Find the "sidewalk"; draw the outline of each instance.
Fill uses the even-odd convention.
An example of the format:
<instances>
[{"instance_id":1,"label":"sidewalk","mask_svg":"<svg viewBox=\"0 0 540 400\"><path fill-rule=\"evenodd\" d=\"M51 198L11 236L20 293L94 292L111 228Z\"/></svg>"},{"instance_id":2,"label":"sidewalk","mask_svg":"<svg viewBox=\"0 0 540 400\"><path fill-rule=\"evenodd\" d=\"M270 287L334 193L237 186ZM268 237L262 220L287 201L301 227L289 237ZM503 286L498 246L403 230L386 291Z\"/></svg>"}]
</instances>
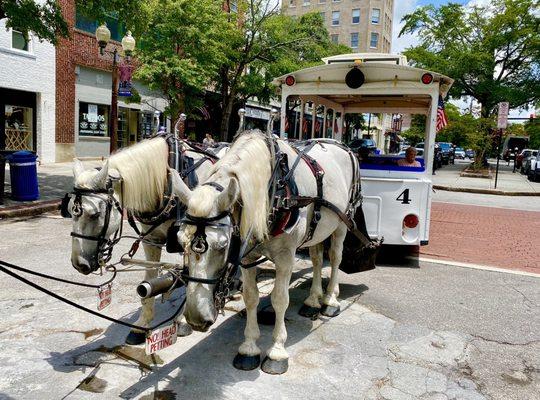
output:
<instances>
[{"instance_id":1,"label":"sidewalk","mask_svg":"<svg viewBox=\"0 0 540 400\"><path fill-rule=\"evenodd\" d=\"M471 162L467 160L456 160L456 164L452 165L443 166L443 168L436 171L436 175L432 175L433 184L435 189L455 191L461 191L477 193L503 194L510 195L535 195L540 196L540 183L530 182L525 175L520 174L519 171L512 173L513 164L508 165L502 159L499 166L497 189L495 189L495 176L491 179L483 178L461 177L460 172ZM496 160L490 160L490 164L495 170Z\"/></svg>"},{"instance_id":2,"label":"sidewalk","mask_svg":"<svg viewBox=\"0 0 540 400\"><path fill-rule=\"evenodd\" d=\"M11 190L9 164L6 165L4 205L0 205L0 219L17 216L24 216L33 215L57 209L65 193L72 190L73 184L73 176L72 167L73 163L52 163L54 164L38 165L38 177L40 196L39 200L23 202L11 200ZM102 161L87 161L83 163L86 168L96 167L102 165Z\"/></svg>"}]
</instances>

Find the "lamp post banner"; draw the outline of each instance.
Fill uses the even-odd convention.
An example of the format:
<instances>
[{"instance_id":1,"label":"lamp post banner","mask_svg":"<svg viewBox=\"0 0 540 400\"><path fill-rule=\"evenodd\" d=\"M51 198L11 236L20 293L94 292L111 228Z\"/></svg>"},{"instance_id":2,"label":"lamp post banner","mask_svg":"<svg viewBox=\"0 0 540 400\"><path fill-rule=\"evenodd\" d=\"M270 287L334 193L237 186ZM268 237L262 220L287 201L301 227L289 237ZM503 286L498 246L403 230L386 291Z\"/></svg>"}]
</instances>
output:
<instances>
[{"instance_id":1,"label":"lamp post banner","mask_svg":"<svg viewBox=\"0 0 540 400\"><path fill-rule=\"evenodd\" d=\"M132 82L131 82L133 71L133 66L128 64L123 64L119 66L119 82L118 95L124 97L130 97L132 94L131 90L132 86Z\"/></svg>"}]
</instances>

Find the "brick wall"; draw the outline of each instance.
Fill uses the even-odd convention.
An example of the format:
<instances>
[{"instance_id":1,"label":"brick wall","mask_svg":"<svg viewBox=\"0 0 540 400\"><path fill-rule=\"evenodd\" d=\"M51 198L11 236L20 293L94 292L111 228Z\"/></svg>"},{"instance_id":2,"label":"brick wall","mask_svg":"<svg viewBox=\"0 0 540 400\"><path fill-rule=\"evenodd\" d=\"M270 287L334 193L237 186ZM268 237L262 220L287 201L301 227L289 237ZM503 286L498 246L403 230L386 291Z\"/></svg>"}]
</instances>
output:
<instances>
[{"instance_id":1,"label":"brick wall","mask_svg":"<svg viewBox=\"0 0 540 400\"><path fill-rule=\"evenodd\" d=\"M75 0L60 0L59 2L62 8L64 17L70 28L70 39L61 39L56 48L56 142L63 144L72 144L75 140L75 85L76 79L75 70L76 66L81 66L108 71L112 70L112 56L106 54L102 57L99 53L99 48L94 35L74 29L75 21ZM119 42L111 42L106 49L112 49L114 45L121 47Z\"/></svg>"}]
</instances>

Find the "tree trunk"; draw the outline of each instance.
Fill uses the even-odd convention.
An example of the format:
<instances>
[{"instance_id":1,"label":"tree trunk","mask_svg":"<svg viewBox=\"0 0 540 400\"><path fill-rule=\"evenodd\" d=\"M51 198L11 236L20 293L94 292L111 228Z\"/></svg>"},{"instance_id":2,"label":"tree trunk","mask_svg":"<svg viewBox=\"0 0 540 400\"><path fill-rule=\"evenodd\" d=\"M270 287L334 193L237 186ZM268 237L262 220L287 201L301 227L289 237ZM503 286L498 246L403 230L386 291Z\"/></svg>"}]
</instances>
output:
<instances>
[{"instance_id":1,"label":"tree trunk","mask_svg":"<svg viewBox=\"0 0 540 400\"><path fill-rule=\"evenodd\" d=\"M234 102L234 97L232 94L225 97L224 102L220 131L221 131L221 141L228 141L229 132L230 116L231 118Z\"/></svg>"}]
</instances>

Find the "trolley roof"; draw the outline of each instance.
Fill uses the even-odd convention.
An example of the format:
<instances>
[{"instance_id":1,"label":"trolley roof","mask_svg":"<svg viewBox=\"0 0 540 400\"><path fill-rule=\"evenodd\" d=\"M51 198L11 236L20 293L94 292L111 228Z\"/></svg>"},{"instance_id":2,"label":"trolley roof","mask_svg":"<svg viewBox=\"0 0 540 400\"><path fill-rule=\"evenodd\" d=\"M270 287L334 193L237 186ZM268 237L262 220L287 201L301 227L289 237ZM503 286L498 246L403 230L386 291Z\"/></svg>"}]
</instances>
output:
<instances>
[{"instance_id":1,"label":"trolley roof","mask_svg":"<svg viewBox=\"0 0 540 400\"><path fill-rule=\"evenodd\" d=\"M299 70L274 79L273 84L282 87L283 94L289 96L316 96L351 111L358 111L370 109L386 112L392 109L408 109L412 111L429 108L430 100L430 93L437 91L444 98L453 83L452 79L441 74L422 69L392 63L371 61L363 63L357 60L353 62L336 62ZM345 82L345 78L348 72L357 67L364 74L365 82L358 89L350 88ZM432 76L432 82L427 84L422 81L423 76L427 74ZM290 86L285 83L286 77L294 76L294 84Z\"/></svg>"}]
</instances>

